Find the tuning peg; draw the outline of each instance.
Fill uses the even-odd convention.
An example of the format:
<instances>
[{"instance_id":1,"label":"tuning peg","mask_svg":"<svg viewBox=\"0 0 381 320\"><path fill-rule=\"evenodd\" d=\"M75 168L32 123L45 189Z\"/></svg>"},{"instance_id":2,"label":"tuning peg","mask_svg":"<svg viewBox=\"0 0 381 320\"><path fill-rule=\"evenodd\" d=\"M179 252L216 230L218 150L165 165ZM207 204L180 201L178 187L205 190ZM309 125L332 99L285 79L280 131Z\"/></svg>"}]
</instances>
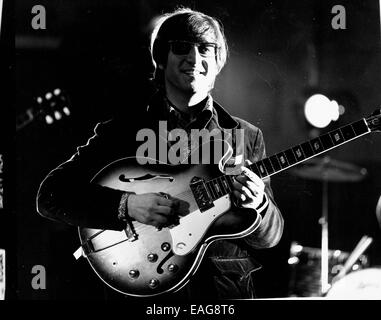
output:
<instances>
[{"instance_id":1,"label":"tuning peg","mask_svg":"<svg viewBox=\"0 0 381 320\"><path fill-rule=\"evenodd\" d=\"M62 114L60 112L56 111L54 112L54 116L56 120L60 120L62 118Z\"/></svg>"},{"instance_id":2,"label":"tuning peg","mask_svg":"<svg viewBox=\"0 0 381 320\"><path fill-rule=\"evenodd\" d=\"M63 111L68 117L70 115L70 111L68 107L65 106L63 109Z\"/></svg>"},{"instance_id":3,"label":"tuning peg","mask_svg":"<svg viewBox=\"0 0 381 320\"><path fill-rule=\"evenodd\" d=\"M47 100L51 99L53 95L52 94L51 92L47 92L45 95L45 97Z\"/></svg>"},{"instance_id":4,"label":"tuning peg","mask_svg":"<svg viewBox=\"0 0 381 320\"><path fill-rule=\"evenodd\" d=\"M37 103L41 104L43 100L41 97L37 97L36 99Z\"/></svg>"},{"instance_id":5,"label":"tuning peg","mask_svg":"<svg viewBox=\"0 0 381 320\"><path fill-rule=\"evenodd\" d=\"M46 123L48 124L52 124L54 121L54 120L50 115L46 115L45 118Z\"/></svg>"},{"instance_id":6,"label":"tuning peg","mask_svg":"<svg viewBox=\"0 0 381 320\"><path fill-rule=\"evenodd\" d=\"M57 96L61 94L61 89L57 88L55 89L54 89L53 93L55 93L53 94Z\"/></svg>"}]
</instances>

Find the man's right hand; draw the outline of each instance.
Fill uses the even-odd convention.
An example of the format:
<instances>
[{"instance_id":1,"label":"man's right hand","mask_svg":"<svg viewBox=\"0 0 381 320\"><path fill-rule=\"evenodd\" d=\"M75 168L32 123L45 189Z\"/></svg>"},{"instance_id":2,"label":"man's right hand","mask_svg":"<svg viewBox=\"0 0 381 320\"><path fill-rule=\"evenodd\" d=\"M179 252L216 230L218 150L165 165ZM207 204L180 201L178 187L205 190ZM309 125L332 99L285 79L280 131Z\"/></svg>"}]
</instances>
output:
<instances>
[{"instance_id":1,"label":"man's right hand","mask_svg":"<svg viewBox=\"0 0 381 320\"><path fill-rule=\"evenodd\" d=\"M156 227L163 227L172 224L174 220L175 216L175 211L176 201L172 199L168 199L162 195L155 193L148 193L144 194L130 194L128 201L128 215L135 220L144 224L152 225Z\"/></svg>"}]
</instances>

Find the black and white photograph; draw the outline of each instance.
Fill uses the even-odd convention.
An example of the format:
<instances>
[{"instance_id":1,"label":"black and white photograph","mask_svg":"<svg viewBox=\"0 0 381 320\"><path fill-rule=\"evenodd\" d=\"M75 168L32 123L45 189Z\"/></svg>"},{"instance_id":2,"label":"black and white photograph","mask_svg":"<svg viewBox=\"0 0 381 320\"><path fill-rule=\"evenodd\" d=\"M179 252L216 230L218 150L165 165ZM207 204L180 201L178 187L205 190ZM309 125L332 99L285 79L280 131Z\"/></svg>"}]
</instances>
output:
<instances>
[{"instance_id":1,"label":"black and white photograph","mask_svg":"<svg viewBox=\"0 0 381 320\"><path fill-rule=\"evenodd\" d=\"M294 308L305 301L316 300L323 305L333 300L381 300L381 0L283 0L192 1L154 0L5 0L1 2L1 40L11 53L5 67L10 76L9 103L2 102L4 141L0 154L0 299L6 301L39 300L62 301L118 301L149 319L195 319L206 316L212 319L244 319L243 312L259 301L292 303Z\"/></svg>"}]
</instances>

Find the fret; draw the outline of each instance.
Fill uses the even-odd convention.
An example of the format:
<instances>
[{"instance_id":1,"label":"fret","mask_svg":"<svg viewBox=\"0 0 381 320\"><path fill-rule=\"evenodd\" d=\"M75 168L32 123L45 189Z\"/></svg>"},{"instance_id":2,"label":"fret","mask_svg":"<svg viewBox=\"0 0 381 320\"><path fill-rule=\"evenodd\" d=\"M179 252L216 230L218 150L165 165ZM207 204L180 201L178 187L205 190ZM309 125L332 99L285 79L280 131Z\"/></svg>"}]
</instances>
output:
<instances>
[{"instance_id":1,"label":"fret","mask_svg":"<svg viewBox=\"0 0 381 320\"><path fill-rule=\"evenodd\" d=\"M294 153L293 154L292 149L287 149L289 150L284 151L284 155L285 154L288 161L289 165L292 165L296 163L296 159Z\"/></svg>"},{"instance_id":2,"label":"fret","mask_svg":"<svg viewBox=\"0 0 381 320\"><path fill-rule=\"evenodd\" d=\"M274 169L277 171L281 170L282 167L281 166L278 159L275 155L274 155L269 158L269 159Z\"/></svg>"},{"instance_id":3,"label":"fret","mask_svg":"<svg viewBox=\"0 0 381 320\"><path fill-rule=\"evenodd\" d=\"M234 180L234 176L230 175L226 175L226 179L229 185L230 189L231 192L234 188L233 185Z\"/></svg>"},{"instance_id":4,"label":"fret","mask_svg":"<svg viewBox=\"0 0 381 320\"><path fill-rule=\"evenodd\" d=\"M289 165L286 157L283 152L276 154L276 156L278 159L282 168L287 168Z\"/></svg>"},{"instance_id":5,"label":"fret","mask_svg":"<svg viewBox=\"0 0 381 320\"><path fill-rule=\"evenodd\" d=\"M356 134L356 135L360 135L370 131L369 130L368 127L364 120L363 119L358 121L357 121L351 124L353 129Z\"/></svg>"},{"instance_id":6,"label":"fret","mask_svg":"<svg viewBox=\"0 0 381 320\"><path fill-rule=\"evenodd\" d=\"M334 145L334 144L329 134L325 134L321 136L320 137L320 141L321 141L324 148L326 150L333 147Z\"/></svg>"},{"instance_id":7,"label":"fret","mask_svg":"<svg viewBox=\"0 0 381 320\"><path fill-rule=\"evenodd\" d=\"M301 147L303 151L307 158L313 156L314 154L313 150L309 142L305 142L301 144Z\"/></svg>"},{"instance_id":8,"label":"fret","mask_svg":"<svg viewBox=\"0 0 381 320\"><path fill-rule=\"evenodd\" d=\"M210 182L206 182L206 185L210 195L212 199L213 200L217 199L216 193L215 192L212 186L214 185L209 181Z\"/></svg>"},{"instance_id":9,"label":"fret","mask_svg":"<svg viewBox=\"0 0 381 320\"><path fill-rule=\"evenodd\" d=\"M257 163L253 163L253 164L248 167L252 170L250 171L253 171L257 176L261 177L260 171L257 165L255 164Z\"/></svg>"},{"instance_id":10,"label":"fret","mask_svg":"<svg viewBox=\"0 0 381 320\"><path fill-rule=\"evenodd\" d=\"M355 137L356 135L356 134L353 129L351 125L347 125L347 126L341 128L342 135L343 135L346 141L351 139Z\"/></svg>"},{"instance_id":11,"label":"fret","mask_svg":"<svg viewBox=\"0 0 381 320\"><path fill-rule=\"evenodd\" d=\"M266 169L269 175L270 174L274 173L274 170L269 159L267 158L263 159L262 160L263 164L264 164Z\"/></svg>"},{"instance_id":12,"label":"fret","mask_svg":"<svg viewBox=\"0 0 381 320\"><path fill-rule=\"evenodd\" d=\"M315 153L316 154L320 153L324 151L324 148L319 138L314 138L316 139L312 139L310 143L312 147L312 148Z\"/></svg>"},{"instance_id":13,"label":"fret","mask_svg":"<svg viewBox=\"0 0 381 320\"><path fill-rule=\"evenodd\" d=\"M329 132L330 137L332 138L333 142L335 145L335 146L340 144L344 142L344 138L340 130L338 130L340 129Z\"/></svg>"},{"instance_id":14,"label":"fret","mask_svg":"<svg viewBox=\"0 0 381 320\"><path fill-rule=\"evenodd\" d=\"M292 149L295 155L298 162L301 161L305 159L305 156L302 149L300 145L293 147Z\"/></svg>"},{"instance_id":15,"label":"fret","mask_svg":"<svg viewBox=\"0 0 381 320\"><path fill-rule=\"evenodd\" d=\"M265 167L262 161L258 161L257 163L256 161L256 164L259 170L260 175L258 175L262 178L266 176L267 174L266 168Z\"/></svg>"}]
</instances>

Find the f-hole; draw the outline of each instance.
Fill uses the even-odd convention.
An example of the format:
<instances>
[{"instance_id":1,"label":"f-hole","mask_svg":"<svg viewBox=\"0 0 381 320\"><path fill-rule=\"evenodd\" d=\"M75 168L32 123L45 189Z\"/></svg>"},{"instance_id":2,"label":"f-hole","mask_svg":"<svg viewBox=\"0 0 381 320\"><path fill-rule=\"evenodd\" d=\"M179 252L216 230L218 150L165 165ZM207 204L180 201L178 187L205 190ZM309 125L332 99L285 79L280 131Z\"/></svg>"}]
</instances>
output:
<instances>
[{"instance_id":1,"label":"f-hole","mask_svg":"<svg viewBox=\"0 0 381 320\"><path fill-rule=\"evenodd\" d=\"M162 267L164 264L164 263L168 261L168 259L174 255L173 251L171 250L164 258L159 264L157 267L157 272L158 274L162 274L164 271Z\"/></svg>"},{"instance_id":2,"label":"f-hole","mask_svg":"<svg viewBox=\"0 0 381 320\"><path fill-rule=\"evenodd\" d=\"M139 177L129 178L124 175L126 174L122 174L119 176L119 180L122 182L131 183L131 182L140 181L151 181L157 179L166 179L172 182L175 180L174 177L171 176L166 174L161 174L157 175L147 174Z\"/></svg>"}]
</instances>

